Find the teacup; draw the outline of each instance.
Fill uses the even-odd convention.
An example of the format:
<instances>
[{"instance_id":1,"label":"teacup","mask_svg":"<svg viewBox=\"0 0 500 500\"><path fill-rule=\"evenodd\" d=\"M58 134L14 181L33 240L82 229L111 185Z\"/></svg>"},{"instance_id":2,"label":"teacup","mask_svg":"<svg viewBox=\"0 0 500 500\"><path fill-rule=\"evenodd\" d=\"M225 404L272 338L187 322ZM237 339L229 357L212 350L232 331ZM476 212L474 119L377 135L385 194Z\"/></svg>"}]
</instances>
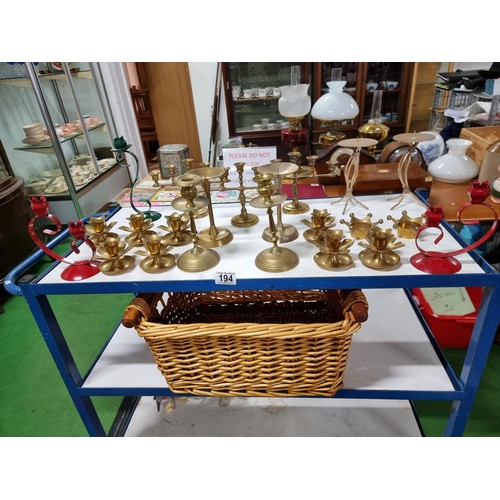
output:
<instances>
[{"instance_id":1,"label":"teacup","mask_svg":"<svg viewBox=\"0 0 500 500\"><path fill-rule=\"evenodd\" d=\"M368 91L372 91L377 90L378 86L378 83L373 82L369 82L366 84L366 88Z\"/></svg>"},{"instance_id":2,"label":"teacup","mask_svg":"<svg viewBox=\"0 0 500 500\"><path fill-rule=\"evenodd\" d=\"M389 90L393 90L397 88L398 84L398 82L394 81L387 81L386 84L386 88Z\"/></svg>"}]
</instances>

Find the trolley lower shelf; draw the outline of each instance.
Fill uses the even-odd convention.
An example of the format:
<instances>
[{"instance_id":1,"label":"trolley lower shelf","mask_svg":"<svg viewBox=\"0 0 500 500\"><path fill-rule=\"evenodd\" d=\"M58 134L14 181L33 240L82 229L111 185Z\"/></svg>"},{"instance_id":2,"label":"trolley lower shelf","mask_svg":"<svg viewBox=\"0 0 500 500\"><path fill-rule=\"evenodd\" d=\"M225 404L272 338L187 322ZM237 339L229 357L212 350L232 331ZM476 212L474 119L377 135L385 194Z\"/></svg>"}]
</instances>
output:
<instances>
[{"instance_id":1,"label":"trolley lower shelf","mask_svg":"<svg viewBox=\"0 0 500 500\"><path fill-rule=\"evenodd\" d=\"M153 397L141 397L125 433L125 437L420 437L422 434L412 407L408 401L388 400L328 399L293 398L217 398L213 397L185 398L181 397L167 398L158 406Z\"/></svg>"}]
</instances>

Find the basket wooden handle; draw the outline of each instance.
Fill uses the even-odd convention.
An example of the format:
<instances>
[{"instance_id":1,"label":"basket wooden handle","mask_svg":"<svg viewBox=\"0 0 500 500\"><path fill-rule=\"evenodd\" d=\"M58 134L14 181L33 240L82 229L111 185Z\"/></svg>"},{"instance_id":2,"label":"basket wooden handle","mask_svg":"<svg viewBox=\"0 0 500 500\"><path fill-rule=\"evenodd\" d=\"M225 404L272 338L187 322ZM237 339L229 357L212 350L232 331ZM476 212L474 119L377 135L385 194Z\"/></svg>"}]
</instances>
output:
<instances>
[{"instance_id":1,"label":"basket wooden handle","mask_svg":"<svg viewBox=\"0 0 500 500\"><path fill-rule=\"evenodd\" d=\"M150 305L154 306L158 301L162 293L144 293L142 294L138 294L130 303L125 310L121 323L127 328L136 327L144 316L147 319L151 318L152 312Z\"/></svg>"},{"instance_id":2,"label":"basket wooden handle","mask_svg":"<svg viewBox=\"0 0 500 500\"><path fill-rule=\"evenodd\" d=\"M337 290L338 297L341 303L344 312L350 309L356 321L360 323L365 322L368 318L368 303L364 294L361 289L346 290L345 288Z\"/></svg>"}]
</instances>

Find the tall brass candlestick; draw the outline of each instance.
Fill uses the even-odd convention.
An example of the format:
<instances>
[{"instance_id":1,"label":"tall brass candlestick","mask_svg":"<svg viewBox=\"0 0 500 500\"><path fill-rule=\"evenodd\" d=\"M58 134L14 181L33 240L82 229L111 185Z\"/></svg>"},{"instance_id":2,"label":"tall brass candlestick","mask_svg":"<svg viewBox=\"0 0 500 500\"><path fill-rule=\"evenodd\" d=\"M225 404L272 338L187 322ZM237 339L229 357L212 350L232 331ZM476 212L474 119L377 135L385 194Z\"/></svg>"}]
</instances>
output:
<instances>
[{"instance_id":1,"label":"tall brass candlestick","mask_svg":"<svg viewBox=\"0 0 500 500\"><path fill-rule=\"evenodd\" d=\"M190 218L190 225L193 238L193 248L180 255L177 261L177 267L183 271L188 272L198 272L207 270L217 265L220 260L219 254L210 248L204 248L198 245L198 238L194 214L197 209L204 208L208 202L206 198L198 196L198 186L201 180L199 176L190 173L181 175L176 178L176 184L180 186L181 197L173 200L171 205L176 209L188 213Z\"/></svg>"},{"instance_id":2,"label":"tall brass candlestick","mask_svg":"<svg viewBox=\"0 0 500 500\"><path fill-rule=\"evenodd\" d=\"M259 253L255 259L255 265L261 270L268 272L283 272L292 269L297 266L299 262L299 258L292 250L278 246L278 239L276 227L274 220L272 207L282 203L286 199L286 195L279 193L274 193L273 173L258 173L254 178L260 195L250 201L251 206L258 208L266 208L269 219L269 226L271 234L272 247L264 250Z\"/></svg>"},{"instance_id":3,"label":"tall brass candlestick","mask_svg":"<svg viewBox=\"0 0 500 500\"><path fill-rule=\"evenodd\" d=\"M275 187L275 193L281 194L283 176L291 174L297 171L299 167L293 163L288 163L280 161L257 167L257 173L272 173ZM280 244L295 240L299 235L298 231L292 224L283 224L282 219L282 208L280 203L276 207L277 216L276 229ZM270 242L272 238L270 227L267 227L264 231L262 237L264 240Z\"/></svg>"},{"instance_id":4,"label":"tall brass candlestick","mask_svg":"<svg viewBox=\"0 0 500 500\"><path fill-rule=\"evenodd\" d=\"M239 201L241 205L241 210L239 215L234 216L231 220L231 224L237 227L250 227L258 223L259 219L255 214L250 214L246 209L246 202L245 189L243 177L244 169L245 162L238 162L234 164L237 171L239 183Z\"/></svg>"},{"instance_id":5,"label":"tall brass candlestick","mask_svg":"<svg viewBox=\"0 0 500 500\"><path fill-rule=\"evenodd\" d=\"M216 225L214 220L213 207L211 200L211 179L218 178L225 174L225 169L223 168L205 166L191 170L191 174L197 175L201 178L201 182L207 201L207 207L210 223L210 227L199 232L198 237L201 245L208 248L223 246L232 241L233 235L231 231L227 228Z\"/></svg>"}]
</instances>

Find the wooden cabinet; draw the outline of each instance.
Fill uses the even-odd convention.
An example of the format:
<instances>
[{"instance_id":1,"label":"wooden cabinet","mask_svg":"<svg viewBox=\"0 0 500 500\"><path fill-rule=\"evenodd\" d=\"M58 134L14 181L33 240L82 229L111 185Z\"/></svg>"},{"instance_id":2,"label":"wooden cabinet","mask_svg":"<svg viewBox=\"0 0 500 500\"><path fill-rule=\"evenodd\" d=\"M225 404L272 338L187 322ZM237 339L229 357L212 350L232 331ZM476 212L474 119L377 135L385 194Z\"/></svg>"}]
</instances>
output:
<instances>
[{"instance_id":1,"label":"wooden cabinet","mask_svg":"<svg viewBox=\"0 0 500 500\"><path fill-rule=\"evenodd\" d=\"M329 90L326 83L330 80L332 68L342 68L342 79L347 82L343 91L348 93L357 101L360 111L355 119L344 122L339 128L348 137L356 137L358 128L369 120L372 108L373 98L373 90L367 88L368 84L372 87L383 90L381 109L381 119L390 129L389 137L405 132L406 120L408 109L409 93L411 85L414 63L390 62L319 62L313 64L313 103ZM319 121L313 119L313 142L317 142L320 133L326 130Z\"/></svg>"},{"instance_id":2,"label":"wooden cabinet","mask_svg":"<svg viewBox=\"0 0 500 500\"><path fill-rule=\"evenodd\" d=\"M301 65L301 82L310 84L311 105L328 90L326 83L330 78L332 68L342 67L342 76L347 82L344 91L350 94L356 101L360 109L359 115L354 119L342 124L340 128L349 137L356 137L358 128L369 119L373 100L373 91L367 90L367 84L371 83L384 90L381 111L382 119L391 130L390 137L406 131L406 125L414 63L394 62L356 62L272 63L251 63L233 62L223 64L224 86L228 116L229 137L241 136L245 144L251 142L260 145L279 145L281 140L280 121L285 119L278 112L278 91L273 93L272 89L290 83L290 68L294 65ZM325 128L319 121L313 120L309 114L302 122L303 127L309 127L311 148ZM279 123L277 128L262 127L262 119L271 123ZM247 90L247 97L243 94ZM253 95L248 93L253 90Z\"/></svg>"}]
</instances>

